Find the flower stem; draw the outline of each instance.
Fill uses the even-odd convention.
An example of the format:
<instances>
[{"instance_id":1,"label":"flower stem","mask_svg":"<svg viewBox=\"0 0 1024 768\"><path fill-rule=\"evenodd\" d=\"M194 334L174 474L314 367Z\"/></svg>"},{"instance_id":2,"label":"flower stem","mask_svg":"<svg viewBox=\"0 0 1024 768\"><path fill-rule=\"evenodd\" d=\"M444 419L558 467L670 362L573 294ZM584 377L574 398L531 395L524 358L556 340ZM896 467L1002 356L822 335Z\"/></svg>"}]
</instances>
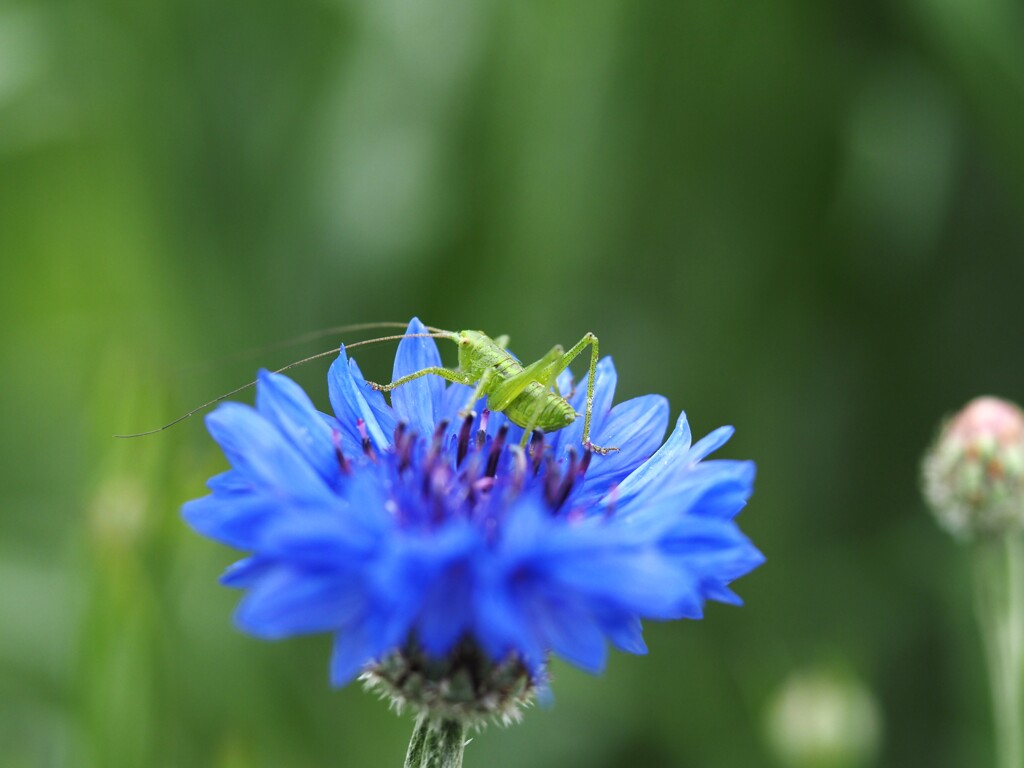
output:
<instances>
[{"instance_id":1,"label":"flower stem","mask_svg":"<svg viewBox=\"0 0 1024 768\"><path fill-rule=\"evenodd\" d=\"M1018 533L1012 533L979 541L974 550L975 569L976 605L988 665L996 735L997 763L998 768L1020 768L1023 764L1021 706L1022 661L1024 657L1024 562L1024 537Z\"/></svg>"},{"instance_id":2,"label":"flower stem","mask_svg":"<svg viewBox=\"0 0 1024 768\"><path fill-rule=\"evenodd\" d=\"M434 720L425 715L420 715L410 742L405 762L405 768L462 768L465 743L465 726L456 720Z\"/></svg>"}]
</instances>

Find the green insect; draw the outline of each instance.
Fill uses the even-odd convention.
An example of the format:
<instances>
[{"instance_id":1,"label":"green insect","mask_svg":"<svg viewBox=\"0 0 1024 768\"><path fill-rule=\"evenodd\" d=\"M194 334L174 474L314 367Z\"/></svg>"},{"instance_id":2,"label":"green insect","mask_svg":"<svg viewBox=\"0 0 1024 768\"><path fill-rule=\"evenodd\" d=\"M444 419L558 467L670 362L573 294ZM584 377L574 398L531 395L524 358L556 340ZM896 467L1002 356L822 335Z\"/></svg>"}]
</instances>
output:
<instances>
[{"instance_id":1,"label":"green insect","mask_svg":"<svg viewBox=\"0 0 1024 768\"><path fill-rule=\"evenodd\" d=\"M427 375L435 375L456 383L476 386L462 414L469 415L473 404L486 395L490 411L504 413L511 422L524 428L523 446L535 428L549 433L567 427L575 421L577 413L557 389L557 377L589 346L591 350L582 441L584 448L603 455L620 449L594 445L590 440L595 376L599 347L598 338L592 333L588 333L568 351L558 344L537 361L524 366L506 350L508 336L493 339L481 331L466 330L454 332L430 328L432 337L449 339L458 344L459 370L434 366L411 373L385 385L367 382L375 390L385 392Z\"/></svg>"},{"instance_id":2,"label":"green insect","mask_svg":"<svg viewBox=\"0 0 1024 768\"><path fill-rule=\"evenodd\" d=\"M489 411L504 413L512 423L525 429L521 444L525 446L534 429L550 432L565 428L574 422L578 414L558 390L557 377L589 346L591 350L582 442L585 449L604 455L620 449L595 445L590 441L595 375L599 354L598 338L590 332L567 351L558 344L537 361L524 366L507 351L508 337L503 335L493 339L481 331L467 330L456 332L427 326L428 333L383 336L346 345L346 349L393 340L428 337L451 340L458 345L459 369L435 366L416 371L387 384L367 383L376 391L387 392L424 376L435 375L455 383L476 387L462 412L463 417L470 415L473 404L486 395ZM254 385L254 380L195 408L161 427L145 432L115 437L137 437L162 431L213 405ZM303 338L381 327L406 327L399 323L365 323L320 331ZM294 362L275 371L279 373L313 360L335 354L338 350L332 349Z\"/></svg>"}]
</instances>

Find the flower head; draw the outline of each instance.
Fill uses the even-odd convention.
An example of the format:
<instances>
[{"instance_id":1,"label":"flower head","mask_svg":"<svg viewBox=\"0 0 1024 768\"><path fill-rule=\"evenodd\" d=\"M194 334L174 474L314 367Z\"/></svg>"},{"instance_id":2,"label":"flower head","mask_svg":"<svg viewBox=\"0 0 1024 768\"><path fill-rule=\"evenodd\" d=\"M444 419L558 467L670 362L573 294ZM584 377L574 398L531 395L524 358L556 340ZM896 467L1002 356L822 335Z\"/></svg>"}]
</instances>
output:
<instances>
[{"instance_id":1,"label":"flower head","mask_svg":"<svg viewBox=\"0 0 1024 768\"><path fill-rule=\"evenodd\" d=\"M684 415L666 441L668 402L650 394L612 406L617 374L609 357L598 363L591 429L596 442L621 448L605 457L581 450L582 419L549 435L534 434L525 449L519 447L522 430L478 402L474 414L460 416L473 391L429 375L394 389L390 405L369 386L343 347L328 376L333 417L319 412L296 384L282 375L260 372L255 408L228 402L207 417L208 428L232 466L208 482L212 494L185 504L184 517L199 532L252 555L229 568L223 583L246 590L235 617L242 630L270 640L313 631L335 633L330 680L340 686L359 674L403 703L457 717L510 716L545 683L545 664L552 653L594 673L604 667L607 642L629 653L646 653L640 619L701 618L705 601L740 602L728 585L764 560L733 521L751 493L755 467L750 462L702 460L730 437L732 428L721 428L694 444ZM433 338L405 338L398 347L394 378L442 363ZM565 374L558 385L577 412L584 407L585 390ZM408 333L424 333L424 326L414 319Z\"/></svg>"},{"instance_id":2,"label":"flower head","mask_svg":"<svg viewBox=\"0 0 1024 768\"><path fill-rule=\"evenodd\" d=\"M995 534L1024 527L1024 413L1013 403L993 397L978 397L944 424L935 443L926 455L923 463L924 493L940 524L956 536L966 538L974 534Z\"/></svg>"}]
</instances>

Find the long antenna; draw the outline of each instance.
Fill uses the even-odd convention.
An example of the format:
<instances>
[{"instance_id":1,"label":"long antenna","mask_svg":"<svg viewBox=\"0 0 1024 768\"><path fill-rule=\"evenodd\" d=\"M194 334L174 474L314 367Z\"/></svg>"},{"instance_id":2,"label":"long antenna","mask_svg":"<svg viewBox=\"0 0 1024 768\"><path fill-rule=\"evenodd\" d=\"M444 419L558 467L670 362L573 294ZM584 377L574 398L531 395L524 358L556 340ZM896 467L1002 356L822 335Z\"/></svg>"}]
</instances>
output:
<instances>
[{"instance_id":1,"label":"long antenna","mask_svg":"<svg viewBox=\"0 0 1024 768\"><path fill-rule=\"evenodd\" d=\"M247 349L223 356L213 362L188 365L183 370L187 371L204 370L255 357L279 349L287 348L301 344L331 335L337 335L341 336L348 333L379 328L404 328L408 327L408 322L387 321L368 322L331 327L309 332L287 339L275 342L262 346ZM436 333L443 333L444 329L425 326L429 331Z\"/></svg>"},{"instance_id":2,"label":"long antenna","mask_svg":"<svg viewBox=\"0 0 1024 768\"><path fill-rule=\"evenodd\" d=\"M213 405L254 386L258 380L254 380L238 387L191 410L181 416L162 426L148 431L138 433L112 436L121 439L135 438L153 434L163 431L175 425L197 413ZM431 333L405 334L392 335L356 342L346 346L346 350L366 345L408 338L443 338L450 339L455 338L455 334L451 332L433 328ZM338 353L337 347L315 354L291 363L273 372L280 373L312 361Z\"/></svg>"}]
</instances>

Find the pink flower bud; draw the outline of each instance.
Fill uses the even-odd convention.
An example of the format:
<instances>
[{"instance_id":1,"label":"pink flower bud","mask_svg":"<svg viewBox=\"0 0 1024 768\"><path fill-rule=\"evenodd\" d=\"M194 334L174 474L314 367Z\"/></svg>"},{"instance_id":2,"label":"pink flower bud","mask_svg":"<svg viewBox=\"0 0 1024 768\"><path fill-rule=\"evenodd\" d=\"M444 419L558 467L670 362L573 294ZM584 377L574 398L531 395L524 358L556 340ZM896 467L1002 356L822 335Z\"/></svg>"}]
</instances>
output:
<instances>
[{"instance_id":1,"label":"pink flower bud","mask_svg":"<svg viewBox=\"0 0 1024 768\"><path fill-rule=\"evenodd\" d=\"M944 424L936 441L925 457L923 464L924 493L940 524L956 536L968 538L974 534L997 534L1024 527L1024 412L1013 403L993 397L981 397L972 401Z\"/></svg>"}]
</instances>

